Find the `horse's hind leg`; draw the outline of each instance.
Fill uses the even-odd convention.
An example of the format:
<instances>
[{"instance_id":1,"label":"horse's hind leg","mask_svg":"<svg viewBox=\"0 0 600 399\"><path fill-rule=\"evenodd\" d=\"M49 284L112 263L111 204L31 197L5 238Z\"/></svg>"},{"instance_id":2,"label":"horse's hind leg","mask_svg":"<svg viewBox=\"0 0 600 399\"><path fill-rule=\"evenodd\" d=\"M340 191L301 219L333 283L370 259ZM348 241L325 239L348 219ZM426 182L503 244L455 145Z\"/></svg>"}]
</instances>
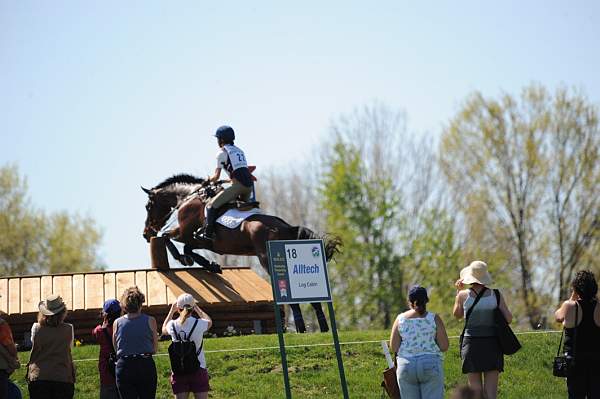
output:
<instances>
[{"instance_id":1,"label":"horse's hind leg","mask_svg":"<svg viewBox=\"0 0 600 399\"><path fill-rule=\"evenodd\" d=\"M323 311L321 303L316 302L318 303L311 303L312 306L316 314L318 322L320 329L321 332L328 332L329 330L327 320Z\"/></svg>"}]
</instances>

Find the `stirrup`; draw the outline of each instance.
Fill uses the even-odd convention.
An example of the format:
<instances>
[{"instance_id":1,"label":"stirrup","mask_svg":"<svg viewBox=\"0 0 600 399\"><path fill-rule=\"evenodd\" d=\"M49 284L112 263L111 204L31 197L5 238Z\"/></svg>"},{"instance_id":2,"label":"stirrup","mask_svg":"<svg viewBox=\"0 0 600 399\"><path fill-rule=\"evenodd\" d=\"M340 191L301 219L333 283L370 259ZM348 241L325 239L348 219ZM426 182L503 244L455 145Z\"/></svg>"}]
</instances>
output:
<instances>
[{"instance_id":1,"label":"stirrup","mask_svg":"<svg viewBox=\"0 0 600 399\"><path fill-rule=\"evenodd\" d=\"M207 230L205 226L202 228L197 230L193 233L193 237L198 240L203 240L214 241L215 235L214 231L213 230L212 234L207 234Z\"/></svg>"}]
</instances>

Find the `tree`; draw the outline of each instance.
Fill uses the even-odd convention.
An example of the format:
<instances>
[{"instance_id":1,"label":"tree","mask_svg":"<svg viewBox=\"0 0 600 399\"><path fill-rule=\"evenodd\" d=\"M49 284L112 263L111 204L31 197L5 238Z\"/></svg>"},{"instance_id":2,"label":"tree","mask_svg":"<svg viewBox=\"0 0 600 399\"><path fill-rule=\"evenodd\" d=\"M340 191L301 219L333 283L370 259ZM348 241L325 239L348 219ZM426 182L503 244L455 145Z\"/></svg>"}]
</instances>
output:
<instances>
[{"instance_id":1,"label":"tree","mask_svg":"<svg viewBox=\"0 0 600 399\"><path fill-rule=\"evenodd\" d=\"M101 234L97 228L94 221L88 217L83 217L76 215L72 216L65 212L58 212L47 217L48 228L47 229L45 254L41 261L44 270L49 273L55 273L92 270L100 268L100 264L97 253L97 249L101 238Z\"/></svg>"},{"instance_id":2,"label":"tree","mask_svg":"<svg viewBox=\"0 0 600 399\"><path fill-rule=\"evenodd\" d=\"M397 229L399 197L391 188L391 183L387 176L380 176L373 179L367 179L366 167L362 164L359 150L352 145L339 140L333 147L333 154L328 164L321 188L321 203L325 211L328 229L334 234L340 236L345 244L343 251L336 259L330 273L336 295L341 324L370 326L383 324L385 328L390 327L392 312L402 306L403 300L402 295L392 294L402 291L402 270L400 266L400 259L395 250L394 233Z\"/></svg>"},{"instance_id":3,"label":"tree","mask_svg":"<svg viewBox=\"0 0 600 399\"><path fill-rule=\"evenodd\" d=\"M412 239L421 228L421 214L439 205L435 195L436 183L435 158L428 137L416 138L407 133L404 113L390 108L380 103L373 103L335 119L331 128L333 139L323 144L323 165L319 191L328 231L341 236L344 242L343 252L332 266L333 285L338 291L336 302L342 309L347 324L368 326L389 327L395 314L406 306L406 285L407 269L410 265Z\"/></svg>"},{"instance_id":4,"label":"tree","mask_svg":"<svg viewBox=\"0 0 600 399\"><path fill-rule=\"evenodd\" d=\"M296 160L288 166L274 168L261 172L257 186L257 197L261 203L261 207L266 213L280 217L292 225L306 226L318 234L324 234L324 226L323 219L318 207L316 182L318 174L318 169L315 164ZM308 304L302 304L304 321L308 330L318 330L318 323L315 312ZM268 275L256 261L256 257L251 257L250 262L258 273L268 280ZM288 312L288 325L295 323L291 312Z\"/></svg>"},{"instance_id":5,"label":"tree","mask_svg":"<svg viewBox=\"0 0 600 399\"><path fill-rule=\"evenodd\" d=\"M551 114L549 116L549 143L546 147L546 162L552 166L548 168L551 194L549 216L554 228L554 238L550 243L553 253L553 258L558 260L558 279L557 302L569 296L569 283L580 265L591 269L593 260L585 255L597 253L591 250L591 246L598 241L600 230L600 136L597 108L590 104L585 96L578 93L569 93L565 88L559 88L549 106Z\"/></svg>"},{"instance_id":6,"label":"tree","mask_svg":"<svg viewBox=\"0 0 600 399\"><path fill-rule=\"evenodd\" d=\"M408 277L411 281L427 288L430 300L428 308L441 315L448 324L453 318L451 314L451 306L453 302L455 293L452 287L457 278L457 269L460 265L465 263L462 259L462 247L456 235L454 218L450 216L446 210L440 208L427 210L421 214L420 229L416 234L406 238L410 244L409 256L405 260Z\"/></svg>"},{"instance_id":7,"label":"tree","mask_svg":"<svg viewBox=\"0 0 600 399\"><path fill-rule=\"evenodd\" d=\"M3 275L20 275L29 272L41 272L39 261L44 251L43 240L39 240L39 234L44 235L45 231L44 215L32 207L27 196L27 183L19 176L17 166L5 166L0 169L0 232L0 265Z\"/></svg>"},{"instance_id":8,"label":"tree","mask_svg":"<svg viewBox=\"0 0 600 399\"><path fill-rule=\"evenodd\" d=\"M101 235L93 220L62 212L47 215L43 212L33 207L27 195L27 183L19 174L17 166L5 166L0 168L0 229L3 233L0 237L0 268L2 275L22 275L36 273L50 273L80 271L98 269L102 267L97 253Z\"/></svg>"},{"instance_id":9,"label":"tree","mask_svg":"<svg viewBox=\"0 0 600 399\"><path fill-rule=\"evenodd\" d=\"M580 184L581 190L598 198L598 172L585 173L586 178L565 179L565 175L576 176L591 169L591 162L566 156L577 147L576 142L580 140L598 148L597 142L598 134L594 108L578 94L568 95L566 89L559 89L553 97L542 86L532 85L523 90L519 100L505 93L499 99L487 98L477 92L469 96L458 113L450 122L443 134L439 154L441 167L452 189L456 203L464 214L467 235L477 244L477 231L485 230L494 237L498 248L506 248L508 264L516 264L520 293L529 323L534 327L538 325L543 313L540 298L541 285L534 284L536 273L541 282L549 270L555 276L555 264L560 264L550 249L553 241L547 220L550 203L554 203L557 191L561 204L559 212L553 211L557 225L576 227L580 221L584 228L579 240L562 241L563 252L569 252L565 246L584 253L597 237L597 202L586 202L585 207L592 216L592 222L582 220L585 212L571 211L567 220L565 211L579 207L574 196L568 198L569 186ZM576 269L583 256L578 256L567 268L566 274ZM570 160L560 167L560 152ZM580 137L596 137L596 142L584 140ZM563 149L553 147L566 141ZM481 217L470 217L475 210Z\"/></svg>"}]
</instances>

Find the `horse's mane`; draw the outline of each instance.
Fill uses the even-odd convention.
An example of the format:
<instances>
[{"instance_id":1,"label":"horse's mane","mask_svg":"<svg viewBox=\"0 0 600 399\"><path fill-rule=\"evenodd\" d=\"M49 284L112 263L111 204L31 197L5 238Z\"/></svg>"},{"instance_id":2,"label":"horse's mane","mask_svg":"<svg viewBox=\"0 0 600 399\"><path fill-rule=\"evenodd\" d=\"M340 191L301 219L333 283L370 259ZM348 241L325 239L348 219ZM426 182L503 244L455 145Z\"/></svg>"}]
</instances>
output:
<instances>
[{"instance_id":1,"label":"horse's mane","mask_svg":"<svg viewBox=\"0 0 600 399\"><path fill-rule=\"evenodd\" d=\"M153 188L156 189L160 189L177 183L188 184L202 184L206 181L202 178L199 178L195 176L188 174L177 174L166 179Z\"/></svg>"}]
</instances>

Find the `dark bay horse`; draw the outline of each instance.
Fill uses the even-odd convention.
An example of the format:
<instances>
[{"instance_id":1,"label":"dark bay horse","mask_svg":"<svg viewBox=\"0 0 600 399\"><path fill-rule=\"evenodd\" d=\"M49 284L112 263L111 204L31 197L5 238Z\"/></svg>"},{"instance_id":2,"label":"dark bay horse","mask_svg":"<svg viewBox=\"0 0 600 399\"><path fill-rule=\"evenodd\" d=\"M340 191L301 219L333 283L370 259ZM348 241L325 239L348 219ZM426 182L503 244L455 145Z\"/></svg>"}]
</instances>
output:
<instances>
[{"instance_id":1,"label":"dark bay horse","mask_svg":"<svg viewBox=\"0 0 600 399\"><path fill-rule=\"evenodd\" d=\"M293 226L278 217L262 214L255 214L247 218L234 230L216 223L214 241L200 240L194 237L194 232L203 225L205 218L204 210L206 200L216 193L221 187L200 178L185 174L180 174L167 179L151 189L142 188L148 195L148 201L146 205L147 215L143 236L148 241L160 232L166 239L168 249L178 261L188 266L195 262L210 271L219 272L221 266L192 251L196 249L205 249L219 254L257 256L262 267L269 273L269 269L266 243L270 240L316 239L321 238L309 229L302 226ZM325 251L327 260L331 259L341 246L341 242L337 237L325 236ZM290 305L298 333L306 331L299 305ZM328 331L328 325L320 303L311 303L315 310L321 331ZM180 255L177 249L169 239L184 243L184 254ZM174 218L178 222L173 228L165 227L167 223L171 224Z\"/></svg>"}]
</instances>

